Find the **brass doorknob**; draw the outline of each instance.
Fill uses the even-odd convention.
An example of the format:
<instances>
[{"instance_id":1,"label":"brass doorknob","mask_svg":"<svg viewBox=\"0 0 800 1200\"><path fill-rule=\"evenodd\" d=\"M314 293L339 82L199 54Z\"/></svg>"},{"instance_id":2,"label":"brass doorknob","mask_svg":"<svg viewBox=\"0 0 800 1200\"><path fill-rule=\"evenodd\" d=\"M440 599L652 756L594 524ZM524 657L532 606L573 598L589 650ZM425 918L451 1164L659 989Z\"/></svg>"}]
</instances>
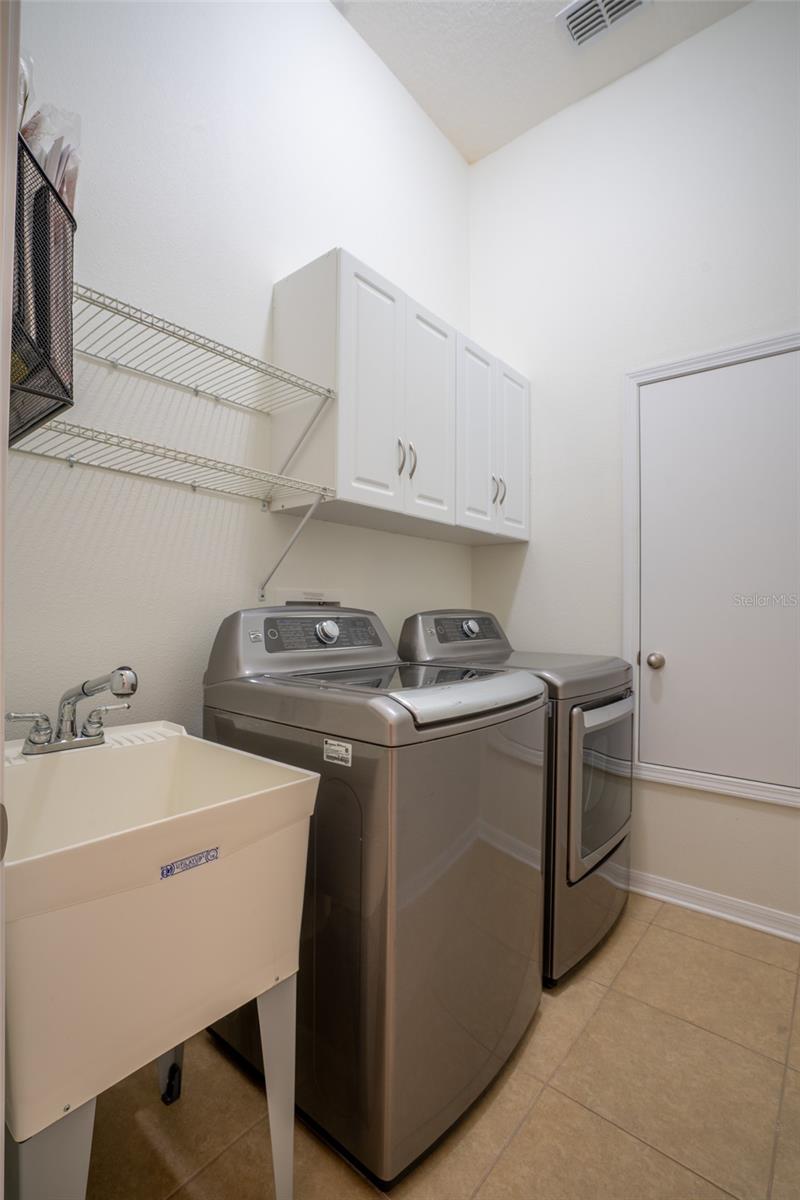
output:
<instances>
[{"instance_id":1,"label":"brass doorknob","mask_svg":"<svg viewBox=\"0 0 800 1200\"><path fill-rule=\"evenodd\" d=\"M666 660L664 655L659 652L651 652L646 659L647 665L654 670L658 670L664 667Z\"/></svg>"}]
</instances>

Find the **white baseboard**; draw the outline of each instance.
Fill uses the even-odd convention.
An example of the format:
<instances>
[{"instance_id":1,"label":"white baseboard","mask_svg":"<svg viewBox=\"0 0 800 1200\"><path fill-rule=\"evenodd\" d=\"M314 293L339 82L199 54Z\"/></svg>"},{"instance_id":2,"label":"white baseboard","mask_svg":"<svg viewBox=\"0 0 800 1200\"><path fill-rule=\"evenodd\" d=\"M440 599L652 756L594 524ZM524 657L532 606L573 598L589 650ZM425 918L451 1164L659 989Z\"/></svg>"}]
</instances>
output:
<instances>
[{"instance_id":1,"label":"white baseboard","mask_svg":"<svg viewBox=\"0 0 800 1200\"><path fill-rule=\"evenodd\" d=\"M800 914L793 914L636 870L630 870L630 890L661 900L724 919L790 940L800 942Z\"/></svg>"}]
</instances>

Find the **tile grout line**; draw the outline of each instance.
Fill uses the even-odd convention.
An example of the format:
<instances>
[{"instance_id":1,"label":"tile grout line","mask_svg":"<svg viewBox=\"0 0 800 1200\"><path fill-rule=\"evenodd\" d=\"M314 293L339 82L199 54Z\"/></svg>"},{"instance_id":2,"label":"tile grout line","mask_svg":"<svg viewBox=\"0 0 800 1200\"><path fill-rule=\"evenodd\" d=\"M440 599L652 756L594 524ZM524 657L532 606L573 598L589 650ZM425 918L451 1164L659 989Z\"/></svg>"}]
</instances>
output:
<instances>
[{"instance_id":1,"label":"tile grout line","mask_svg":"<svg viewBox=\"0 0 800 1200\"><path fill-rule=\"evenodd\" d=\"M717 1182L678 1159L664 1150L623 1126L603 1113L599 1112L553 1084L548 1086L558 1094L583 1109L587 1112L610 1125L635 1141L674 1163L691 1174L705 1181L733 1200L742 1200L736 1194L729 1191Z\"/></svg>"},{"instance_id":2,"label":"tile grout line","mask_svg":"<svg viewBox=\"0 0 800 1200\"><path fill-rule=\"evenodd\" d=\"M645 926L645 930L631 947L618 969L607 984L603 984L598 981L587 974L586 978L608 989L612 987L614 982L627 964L630 958L642 940L646 935L648 928L652 927L652 922L641 922L636 918L630 917L629 920L634 921Z\"/></svg>"},{"instance_id":3,"label":"tile grout line","mask_svg":"<svg viewBox=\"0 0 800 1200\"><path fill-rule=\"evenodd\" d=\"M540 1100L546 1089L546 1084L543 1084L538 1094L531 1104L527 1107L496 1155L489 1166L482 1175L476 1186L470 1194L469 1200L475 1200L480 1190L494 1169L498 1164L501 1158L528 1119Z\"/></svg>"},{"instance_id":4,"label":"tile grout line","mask_svg":"<svg viewBox=\"0 0 800 1200\"><path fill-rule=\"evenodd\" d=\"M800 975L796 981L794 1000L790 1017L789 1032L784 1062L784 1069L773 1138L772 1152L766 1200L771 1200L773 1187L778 1148L781 1130L781 1119L789 1069L789 1059L791 1051L794 1022L799 1011L798 1000L800 996Z\"/></svg>"},{"instance_id":5,"label":"tile grout line","mask_svg":"<svg viewBox=\"0 0 800 1200\"><path fill-rule=\"evenodd\" d=\"M239 1142L248 1134L262 1121L268 1122L267 1114L263 1114L239 1134L201 1167L188 1176L181 1184L166 1195L163 1200L172 1200L183 1188L196 1179L222 1157L225 1153Z\"/></svg>"},{"instance_id":6,"label":"tile grout line","mask_svg":"<svg viewBox=\"0 0 800 1200\"><path fill-rule=\"evenodd\" d=\"M593 980L590 980L594 985L603 989L603 994L600 998L596 1007L587 1018L568 1047L555 1065L549 1073L546 1079L542 1081L545 1087L548 1086L550 1081L569 1055L577 1042L596 1013L599 1008L605 1000L610 989L609 985L602 985Z\"/></svg>"},{"instance_id":7,"label":"tile grout line","mask_svg":"<svg viewBox=\"0 0 800 1200\"><path fill-rule=\"evenodd\" d=\"M648 925L653 923L658 913L664 906L664 902L655 901L658 905L658 910L649 918L636 917L631 913L627 913L627 906L622 911L623 915L625 913L633 919L638 920ZM631 895L637 893L628 893Z\"/></svg>"},{"instance_id":8,"label":"tile grout line","mask_svg":"<svg viewBox=\"0 0 800 1200\"><path fill-rule=\"evenodd\" d=\"M597 1010L595 1010L586 1020L573 1041L549 1073L545 1080L518 1064L511 1070L522 1070L527 1077L534 1079L543 1086L536 1098L523 1114L519 1122L515 1125L510 1134L470 1195L469 1200L474 1200L480 1190L524 1124L528 1119L546 1091L549 1085L549 1081L569 1054L573 1046ZM609 989L607 985L602 985L593 980L586 980L597 987L602 988L603 994L597 1007L602 1003Z\"/></svg>"},{"instance_id":9,"label":"tile grout line","mask_svg":"<svg viewBox=\"0 0 800 1200\"><path fill-rule=\"evenodd\" d=\"M625 991L621 988L612 984L608 989L616 994L639 1003L660 1014L682 1022L693 1028L751 1053L780 1068L784 1060L778 1059L722 1033L699 1024L682 1015L677 1014ZM786 1054L791 1040L791 1026L790 1028ZM799 980L796 978L795 991L797 990Z\"/></svg>"},{"instance_id":10,"label":"tile grout line","mask_svg":"<svg viewBox=\"0 0 800 1200\"><path fill-rule=\"evenodd\" d=\"M766 960L726 946L722 946L718 943L681 931L673 929L668 926L657 924L653 920L650 925L665 932L697 942L747 959L796 976L800 970L800 959L798 959L798 966L793 968L781 966ZM786 942L790 945L798 945L798 943ZM751 930L751 932L763 932L761 931ZM731 921L727 924L736 924ZM763 936L775 936L769 934ZM721 920L723 918L713 918Z\"/></svg>"}]
</instances>

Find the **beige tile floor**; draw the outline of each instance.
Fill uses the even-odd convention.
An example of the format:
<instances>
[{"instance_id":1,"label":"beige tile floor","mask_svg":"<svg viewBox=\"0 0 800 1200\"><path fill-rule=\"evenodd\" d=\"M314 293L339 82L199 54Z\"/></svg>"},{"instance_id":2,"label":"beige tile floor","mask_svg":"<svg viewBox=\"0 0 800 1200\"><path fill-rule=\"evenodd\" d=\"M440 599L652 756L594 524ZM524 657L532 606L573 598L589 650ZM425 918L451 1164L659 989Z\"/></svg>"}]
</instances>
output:
<instances>
[{"instance_id":1,"label":"beige tile floor","mask_svg":"<svg viewBox=\"0 0 800 1200\"><path fill-rule=\"evenodd\" d=\"M392 1192L394 1200L790 1200L800 1200L800 1001L797 996L800 945L639 896L632 896L625 917L589 960L543 999L538 1015L500 1078L431 1155ZM264 1100L260 1085L202 1033L187 1046L184 1097L170 1109L160 1104L152 1065L122 1082L99 1099L88 1200L268 1200L273 1195ZM296 1200L374 1200L377 1191L299 1124L296 1129Z\"/></svg>"}]
</instances>

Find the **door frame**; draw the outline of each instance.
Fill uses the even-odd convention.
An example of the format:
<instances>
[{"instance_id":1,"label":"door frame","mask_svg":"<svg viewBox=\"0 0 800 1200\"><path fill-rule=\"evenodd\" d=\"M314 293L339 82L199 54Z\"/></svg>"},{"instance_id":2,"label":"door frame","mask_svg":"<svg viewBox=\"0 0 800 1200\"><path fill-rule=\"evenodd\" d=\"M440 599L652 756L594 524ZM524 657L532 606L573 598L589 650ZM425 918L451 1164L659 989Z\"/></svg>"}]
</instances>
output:
<instances>
[{"instance_id":1,"label":"door frame","mask_svg":"<svg viewBox=\"0 0 800 1200\"><path fill-rule=\"evenodd\" d=\"M633 664L636 701L634 716L634 777L663 784L739 797L792 807L800 807L800 789L642 762L639 757L639 726L641 597L640 542L640 388L645 385L728 366L800 350L800 330L773 337L627 373L624 378L623 465L623 621L622 640L624 657Z\"/></svg>"},{"instance_id":2,"label":"door frame","mask_svg":"<svg viewBox=\"0 0 800 1200\"><path fill-rule=\"evenodd\" d=\"M14 216L16 204L17 130L17 86L20 45L20 0L0 3L0 79L3 83L0 92L0 701L0 711L5 711L5 692L3 626L2 622L5 566L4 525L5 493L7 482L8 409L9 405L12 292L12 277L14 257ZM0 1028L5 1028L5 907L4 848L0 846ZM5 1038L0 1041L0 1196L4 1193L5 1117ZM0 755L4 755L4 726L0 723ZM3 798L0 777L0 807Z\"/></svg>"}]
</instances>

